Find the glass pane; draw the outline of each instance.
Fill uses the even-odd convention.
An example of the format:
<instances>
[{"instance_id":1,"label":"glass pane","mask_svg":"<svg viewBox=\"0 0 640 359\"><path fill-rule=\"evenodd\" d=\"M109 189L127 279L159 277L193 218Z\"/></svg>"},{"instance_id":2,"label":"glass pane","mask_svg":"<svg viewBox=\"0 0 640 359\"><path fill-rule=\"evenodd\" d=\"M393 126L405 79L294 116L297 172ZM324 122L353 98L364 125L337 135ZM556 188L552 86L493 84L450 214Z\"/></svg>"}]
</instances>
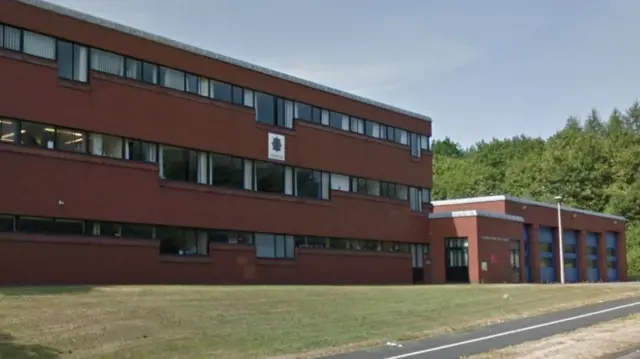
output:
<instances>
[{"instance_id":1,"label":"glass pane","mask_svg":"<svg viewBox=\"0 0 640 359\"><path fill-rule=\"evenodd\" d=\"M20 142L22 145L52 149L54 148L55 130L52 126L42 124L23 121L21 124L21 129Z\"/></svg>"},{"instance_id":2,"label":"glass pane","mask_svg":"<svg viewBox=\"0 0 640 359\"><path fill-rule=\"evenodd\" d=\"M56 139L55 148L61 150L66 151L79 152L83 153L86 152L86 134L75 130L63 129L58 128L56 131Z\"/></svg>"},{"instance_id":3,"label":"glass pane","mask_svg":"<svg viewBox=\"0 0 640 359\"><path fill-rule=\"evenodd\" d=\"M0 142L6 142L15 143L17 136L16 137L17 129L17 122L13 120L0 118Z\"/></svg>"}]
</instances>

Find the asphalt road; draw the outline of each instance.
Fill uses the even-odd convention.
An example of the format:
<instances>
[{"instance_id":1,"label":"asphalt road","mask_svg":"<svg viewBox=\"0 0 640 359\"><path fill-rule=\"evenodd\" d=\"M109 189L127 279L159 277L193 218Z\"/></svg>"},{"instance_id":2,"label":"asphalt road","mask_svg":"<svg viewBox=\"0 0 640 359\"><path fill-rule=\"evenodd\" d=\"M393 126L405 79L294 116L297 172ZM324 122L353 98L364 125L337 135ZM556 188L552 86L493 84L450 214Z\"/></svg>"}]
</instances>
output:
<instances>
[{"instance_id":1,"label":"asphalt road","mask_svg":"<svg viewBox=\"0 0 640 359\"><path fill-rule=\"evenodd\" d=\"M332 356L325 358L338 359L458 359L463 356L467 356L486 352L493 349L497 349L532 341L599 323L621 318L636 313L640 313L640 298L605 302L583 307L495 324L467 332L441 336L419 341L407 342L402 342L402 347L385 346L366 350Z\"/></svg>"}]
</instances>

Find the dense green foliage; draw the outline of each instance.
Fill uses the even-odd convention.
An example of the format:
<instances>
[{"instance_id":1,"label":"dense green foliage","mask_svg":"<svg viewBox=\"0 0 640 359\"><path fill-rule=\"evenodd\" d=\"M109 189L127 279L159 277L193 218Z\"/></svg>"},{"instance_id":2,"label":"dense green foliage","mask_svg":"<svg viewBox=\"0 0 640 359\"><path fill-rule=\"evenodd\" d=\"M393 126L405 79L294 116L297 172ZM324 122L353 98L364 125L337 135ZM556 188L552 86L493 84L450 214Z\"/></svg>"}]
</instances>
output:
<instances>
[{"instance_id":1,"label":"dense green foliage","mask_svg":"<svg viewBox=\"0 0 640 359\"><path fill-rule=\"evenodd\" d=\"M570 206L619 215L627 217L627 241L630 273L640 274L640 105L637 101L623 113L615 109L607 119L603 121L595 109L583 121L572 117L567 120L565 127L546 140L522 136L502 140L494 139L490 142L482 141L468 148L464 148L449 138L434 141L434 199L441 199L504 194L553 203L553 196L563 195L563 202Z\"/></svg>"}]
</instances>

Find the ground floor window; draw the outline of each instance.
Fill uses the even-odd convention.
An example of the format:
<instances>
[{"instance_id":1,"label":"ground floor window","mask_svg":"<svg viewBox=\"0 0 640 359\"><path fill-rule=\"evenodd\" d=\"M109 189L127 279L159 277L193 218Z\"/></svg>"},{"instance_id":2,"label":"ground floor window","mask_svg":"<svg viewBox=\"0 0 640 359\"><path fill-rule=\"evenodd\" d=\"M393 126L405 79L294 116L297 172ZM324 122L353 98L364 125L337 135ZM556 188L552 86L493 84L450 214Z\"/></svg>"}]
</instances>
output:
<instances>
[{"instance_id":1,"label":"ground floor window","mask_svg":"<svg viewBox=\"0 0 640 359\"><path fill-rule=\"evenodd\" d=\"M293 236L278 235L261 233L256 233L255 236L256 256L259 258L277 258L275 259L291 258L295 258L295 244Z\"/></svg>"}]
</instances>

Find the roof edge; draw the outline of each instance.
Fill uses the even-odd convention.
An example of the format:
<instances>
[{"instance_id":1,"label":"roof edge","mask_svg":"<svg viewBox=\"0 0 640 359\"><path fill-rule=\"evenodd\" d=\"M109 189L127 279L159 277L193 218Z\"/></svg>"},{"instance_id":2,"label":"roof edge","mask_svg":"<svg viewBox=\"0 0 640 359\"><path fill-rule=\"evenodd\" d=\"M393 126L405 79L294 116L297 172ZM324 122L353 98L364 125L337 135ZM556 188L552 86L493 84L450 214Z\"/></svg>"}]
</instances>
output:
<instances>
[{"instance_id":1,"label":"roof edge","mask_svg":"<svg viewBox=\"0 0 640 359\"><path fill-rule=\"evenodd\" d=\"M524 219L523 217L506 214L495 212L484 211L478 210L466 210L462 211L442 212L434 213L429 214L429 219L453 218L468 217L482 217L496 219L513 221L523 223Z\"/></svg>"},{"instance_id":2,"label":"roof edge","mask_svg":"<svg viewBox=\"0 0 640 359\"><path fill-rule=\"evenodd\" d=\"M489 196L473 197L457 199L435 201L431 202L434 207L441 206L464 204L485 203L489 202L506 201L523 204L556 209L557 205L548 203L535 201L527 199L503 195L497 195L495 196ZM561 206L561 209L565 211L577 213L627 222L625 217L576 208L567 206Z\"/></svg>"},{"instance_id":3,"label":"roof edge","mask_svg":"<svg viewBox=\"0 0 640 359\"><path fill-rule=\"evenodd\" d=\"M281 72L260 66L241 60L220 54L200 48L165 37L157 35L95 16L76 10L42 0L16 0L19 2L80 20L127 34L196 54L237 66L304 86L376 107L425 121L432 122L430 117L360 96L323 85Z\"/></svg>"}]
</instances>

